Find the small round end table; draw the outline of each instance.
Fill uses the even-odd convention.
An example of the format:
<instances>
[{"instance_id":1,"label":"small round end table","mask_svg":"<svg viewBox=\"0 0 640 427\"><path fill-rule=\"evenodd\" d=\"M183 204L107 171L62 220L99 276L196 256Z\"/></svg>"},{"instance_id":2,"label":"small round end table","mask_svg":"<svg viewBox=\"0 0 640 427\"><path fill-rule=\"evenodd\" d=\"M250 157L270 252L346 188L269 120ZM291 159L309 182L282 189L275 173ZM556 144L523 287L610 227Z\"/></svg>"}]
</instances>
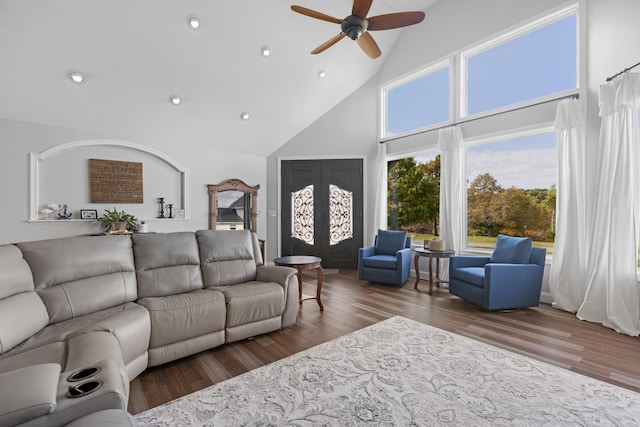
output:
<instances>
[{"instance_id":1,"label":"small round end table","mask_svg":"<svg viewBox=\"0 0 640 427\"><path fill-rule=\"evenodd\" d=\"M432 295L433 285L436 284L436 286L440 283L448 283L448 281L439 278L439 258L448 258L452 255L455 255L455 251L447 249L440 251L419 248L415 249L414 262L416 274L416 280L414 285L414 289L417 289L419 281L422 280L428 281L429 285L428 295ZM420 279L419 258L422 257L427 257L429 265L429 279ZM432 262L435 258L436 264L436 278L433 277Z\"/></svg>"},{"instance_id":2,"label":"small round end table","mask_svg":"<svg viewBox=\"0 0 640 427\"><path fill-rule=\"evenodd\" d=\"M274 259L274 265L293 267L298 271L299 291L299 304L306 300L315 299L320 307L321 313L324 309L321 299L321 293L323 278L323 272L321 264L322 260L320 257L310 256L287 256ZM317 288L315 297L307 296L302 294L303 270L308 270L314 268L317 272Z\"/></svg>"}]
</instances>

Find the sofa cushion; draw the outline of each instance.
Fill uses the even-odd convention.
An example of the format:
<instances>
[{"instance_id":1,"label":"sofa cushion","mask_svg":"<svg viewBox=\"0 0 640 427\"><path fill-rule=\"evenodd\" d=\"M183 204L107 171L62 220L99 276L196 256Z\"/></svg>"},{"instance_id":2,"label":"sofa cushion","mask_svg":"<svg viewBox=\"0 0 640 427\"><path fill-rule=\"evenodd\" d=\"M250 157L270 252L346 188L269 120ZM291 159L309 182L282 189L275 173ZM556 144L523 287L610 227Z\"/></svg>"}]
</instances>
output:
<instances>
[{"instance_id":1,"label":"sofa cushion","mask_svg":"<svg viewBox=\"0 0 640 427\"><path fill-rule=\"evenodd\" d=\"M151 325L148 311L141 305L134 303L127 303L120 306L87 315L88 324L76 331L73 336L95 331L105 331L115 336L118 342L127 373L131 380L147 368L146 361L147 351L151 333Z\"/></svg>"},{"instance_id":2,"label":"sofa cushion","mask_svg":"<svg viewBox=\"0 0 640 427\"><path fill-rule=\"evenodd\" d=\"M406 231L384 230L379 229L377 237L376 252L377 255L395 255L398 250L405 248L407 233Z\"/></svg>"},{"instance_id":3,"label":"sofa cushion","mask_svg":"<svg viewBox=\"0 0 640 427\"><path fill-rule=\"evenodd\" d=\"M225 300L222 293L211 290L198 290L187 293L162 297L151 297L141 299L137 302L149 310L152 326L150 347L155 348L218 331L224 330L226 317Z\"/></svg>"},{"instance_id":4,"label":"sofa cushion","mask_svg":"<svg viewBox=\"0 0 640 427\"><path fill-rule=\"evenodd\" d=\"M127 236L83 236L21 243L17 244L30 267L33 274L35 288L46 306L51 324L116 306L137 299L137 293L132 245L131 239Z\"/></svg>"},{"instance_id":5,"label":"sofa cushion","mask_svg":"<svg viewBox=\"0 0 640 427\"><path fill-rule=\"evenodd\" d=\"M386 269L390 269L394 270L397 269L397 258L395 254L393 255L375 255L368 257L363 258L362 263L363 267L379 268Z\"/></svg>"},{"instance_id":6,"label":"sofa cushion","mask_svg":"<svg viewBox=\"0 0 640 427\"><path fill-rule=\"evenodd\" d=\"M11 245L1 245L0 251L0 355L6 352L42 329L50 320L44 304L35 291L31 272L18 247Z\"/></svg>"},{"instance_id":7,"label":"sofa cushion","mask_svg":"<svg viewBox=\"0 0 640 427\"><path fill-rule=\"evenodd\" d=\"M460 267L452 270L452 277L479 287L484 287L485 267Z\"/></svg>"},{"instance_id":8,"label":"sofa cushion","mask_svg":"<svg viewBox=\"0 0 640 427\"><path fill-rule=\"evenodd\" d=\"M224 294L227 305L227 310L226 327L229 328L239 325L246 324L262 320L281 316L284 310L285 299L283 286L279 284L271 282L260 282L252 281L246 283L217 288Z\"/></svg>"},{"instance_id":9,"label":"sofa cushion","mask_svg":"<svg viewBox=\"0 0 640 427\"><path fill-rule=\"evenodd\" d=\"M0 270L3 274L0 274L0 300L18 293L30 291L34 291L34 286L32 274L28 264L23 258L22 252L15 245L0 245Z\"/></svg>"},{"instance_id":10,"label":"sofa cushion","mask_svg":"<svg viewBox=\"0 0 640 427\"><path fill-rule=\"evenodd\" d=\"M257 264L251 232L247 230L238 231L220 230L200 230L196 232L199 249L202 274L205 287L231 285L255 280Z\"/></svg>"},{"instance_id":11,"label":"sofa cushion","mask_svg":"<svg viewBox=\"0 0 640 427\"><path fill-rule=\"evenodd\" d=\"M63 367L66 362L66 343L62 341L53 343L49 343L33 349L18 353L11 352L0 357L0 373L22 368L34 365L48 363L55 363Z\"/></svg>"},{"instance_id":12,"label":"sofa cushion","mask_svg":"<svg viewBox=\"0 0 640 427\"><path fill-rule=\"evenodd\" d=\"M3 356L19 355L30 350L54 343L66 341L74 336L94 331L107 331L115 335L119 343L125 363L129 363L138 356L145 353L149 345L150 327L149 314L145 308L135 303L127 303L120 306L92 313L48 326L21 343Z\"/></svg>"},{"instance_id":13,"label":"sofa cushion","mask_svg":"<svg viewBox=\"0 0 640 427\"><path fill-rule=\"evenodd\" d=\"M66 360L63 366L63 371L68 372L74 371L92 366L97 362L106 359L114 361L118 367L118 371L122 373L120 378L126 378L124 370L124 362L117 337L107 331L93 331L72 336L66 342L67 349ZM128 380L123 385L128 390Z\"/></svg>"},{"instance_id":14,"label":"sofa cushion","mask_svg":"<svg viewBox=\"0 0 640 427\"><path fill-rule=\"evenodd\" d=\"M34 290L30 292L23 292L4 299L0 300L0 354L3 354L41 330L47 325L49 318L44 305Z\"/></svg>"},{"instance_id":15,"label":"sofa cushion","mask_svg":"<svg viewBox=\"0 0 640 427\"><path fill-rule=\"evenodd\" d=\"M135 259L136 275L138 287L138 298L164 296L183 293L202 288L203 284L200 268L199 248L194 232L175 232L177 233L133 234L133 248Z\"/></svg>"},{"instance_id":16,"label":"sofa cushion","mask_svg":"<svg viewBox=\"0 0 640 427\"><path fill-rule=\"evenodd\" d=\"M532 246L532 239L529 237L525 238L521 237L514 237L502 235L498 235L495 247L490 259L491 263L524 264L530 262Z\"/></svg>"}]
</instances>

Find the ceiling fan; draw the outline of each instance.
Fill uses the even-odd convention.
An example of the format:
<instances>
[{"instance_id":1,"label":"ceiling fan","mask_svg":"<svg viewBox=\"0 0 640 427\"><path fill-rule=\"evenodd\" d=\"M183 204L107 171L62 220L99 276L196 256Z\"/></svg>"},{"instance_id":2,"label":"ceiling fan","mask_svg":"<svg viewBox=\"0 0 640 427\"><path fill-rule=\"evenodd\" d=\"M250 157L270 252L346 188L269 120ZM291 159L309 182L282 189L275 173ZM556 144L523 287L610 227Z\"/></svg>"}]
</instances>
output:
<instances>
[{"instance_id":1,"label":"ceiling fan","mask_svg":"<svg viewBox=\"0 0 640 427\"><path fill-rule=\"evenodd\" d=\"M369 32L370 31L393 29L413 25L422 22L426 14L422 11L394 13L376 16L368 18L366 17L371 7L373 0L354 0L351 14L342 20L301 6L292 5L291 9L296 12L310 17L341 25L341 32L312 51L311 54L317 54L322 52L335 44L346 36L357 42L359 46L370 58L374 59L380 56L381 52L379 47Z\"/></svg>"}]
</instances>

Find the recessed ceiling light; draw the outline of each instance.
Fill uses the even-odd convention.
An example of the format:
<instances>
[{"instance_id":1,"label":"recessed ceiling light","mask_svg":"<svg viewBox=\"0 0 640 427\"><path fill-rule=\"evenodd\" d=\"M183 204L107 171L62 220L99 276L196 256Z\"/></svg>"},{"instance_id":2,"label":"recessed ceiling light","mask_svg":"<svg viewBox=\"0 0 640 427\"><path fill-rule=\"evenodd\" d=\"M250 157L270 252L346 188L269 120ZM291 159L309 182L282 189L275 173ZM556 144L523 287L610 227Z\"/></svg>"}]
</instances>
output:
<instances>
[{"instance_id":1,"label":"recessed ceiling light","mask_svg":"<svg viewBox=\"0 0 640 427\"><path fill-rule=\"evenodd\" d=\"M85 77L81 72L77 71L71 71L68 75L71 81L77 84L81 84L85 82Z\"/></svg>"},{"instance_id":2,"label":"recessed ceiling light","mask_svg":"<svg viewBox=\"0 0 640 427\"><path fill-rule=\"evenodd\" d=\"M181 104L182 101L180 96L176 95L171 95L169 98L170 102L174 105L176 106Z\"/></svg>"},{"instance_id":3,"label":"recessed ceiling light","mask_svg":"<svg viewBox=\"0 0 640 427\"><path fill-rule=\"evenodd\" d=\"M196 16L192 16L194 15L187 17L187 23L190 29L191 28L193 30L198 30L200 26L201 23L199 18Z\"/></svg>"},{"instance_id":4,"label":"recessed ceiling light","mask_svg":"<svg viewBox=\"0 0 640 427\"><path fill-rule=\"evenodd\" d=\"M240 118L245 121L250 119L250 115L247 111L241 113Z\"/></svg>"},{"instance_id":5,"label":"recessed ceiling light","mask_svg":"<svg viewBox=\"0 0 640 427\"><path fill-rule=\"evenodd\" d=\"M267 46L263 46L260 51L262 56L266 58L270 56L271 54L271 49Z\"/></svg>"},{"instance_id":6,"label":"recessed ceiling light","mask_svg":"<svg viewBox=\"0 0 640 427\"><path fill-rule=\"evenodd\" d=\"M318 72L318 76L320 79L324 79L327 75L327 74L326 70L321 70Z\"/></svg>"}]
</instances>

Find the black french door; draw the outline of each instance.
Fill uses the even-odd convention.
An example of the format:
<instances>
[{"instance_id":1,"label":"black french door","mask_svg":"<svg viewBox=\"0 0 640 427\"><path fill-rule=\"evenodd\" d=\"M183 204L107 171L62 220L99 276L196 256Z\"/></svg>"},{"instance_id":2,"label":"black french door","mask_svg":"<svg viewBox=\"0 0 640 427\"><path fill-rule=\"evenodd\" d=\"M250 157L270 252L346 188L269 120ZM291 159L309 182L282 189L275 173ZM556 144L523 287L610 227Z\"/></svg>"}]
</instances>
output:
<instances>
[{"instance_id":1,"label":"black french door","mask_svg":"<svg viewBox=\"0 0 640 427\"><path fill-rule=\"evenodd\" d=\"M310 255L322 257L324 268L357 268L357 253L363 242L363 159L323 159L321 160L290 160L281 162L281 203L282 221L281 234L282 256L295 255Z\"/></svg>"}]
</instances>

